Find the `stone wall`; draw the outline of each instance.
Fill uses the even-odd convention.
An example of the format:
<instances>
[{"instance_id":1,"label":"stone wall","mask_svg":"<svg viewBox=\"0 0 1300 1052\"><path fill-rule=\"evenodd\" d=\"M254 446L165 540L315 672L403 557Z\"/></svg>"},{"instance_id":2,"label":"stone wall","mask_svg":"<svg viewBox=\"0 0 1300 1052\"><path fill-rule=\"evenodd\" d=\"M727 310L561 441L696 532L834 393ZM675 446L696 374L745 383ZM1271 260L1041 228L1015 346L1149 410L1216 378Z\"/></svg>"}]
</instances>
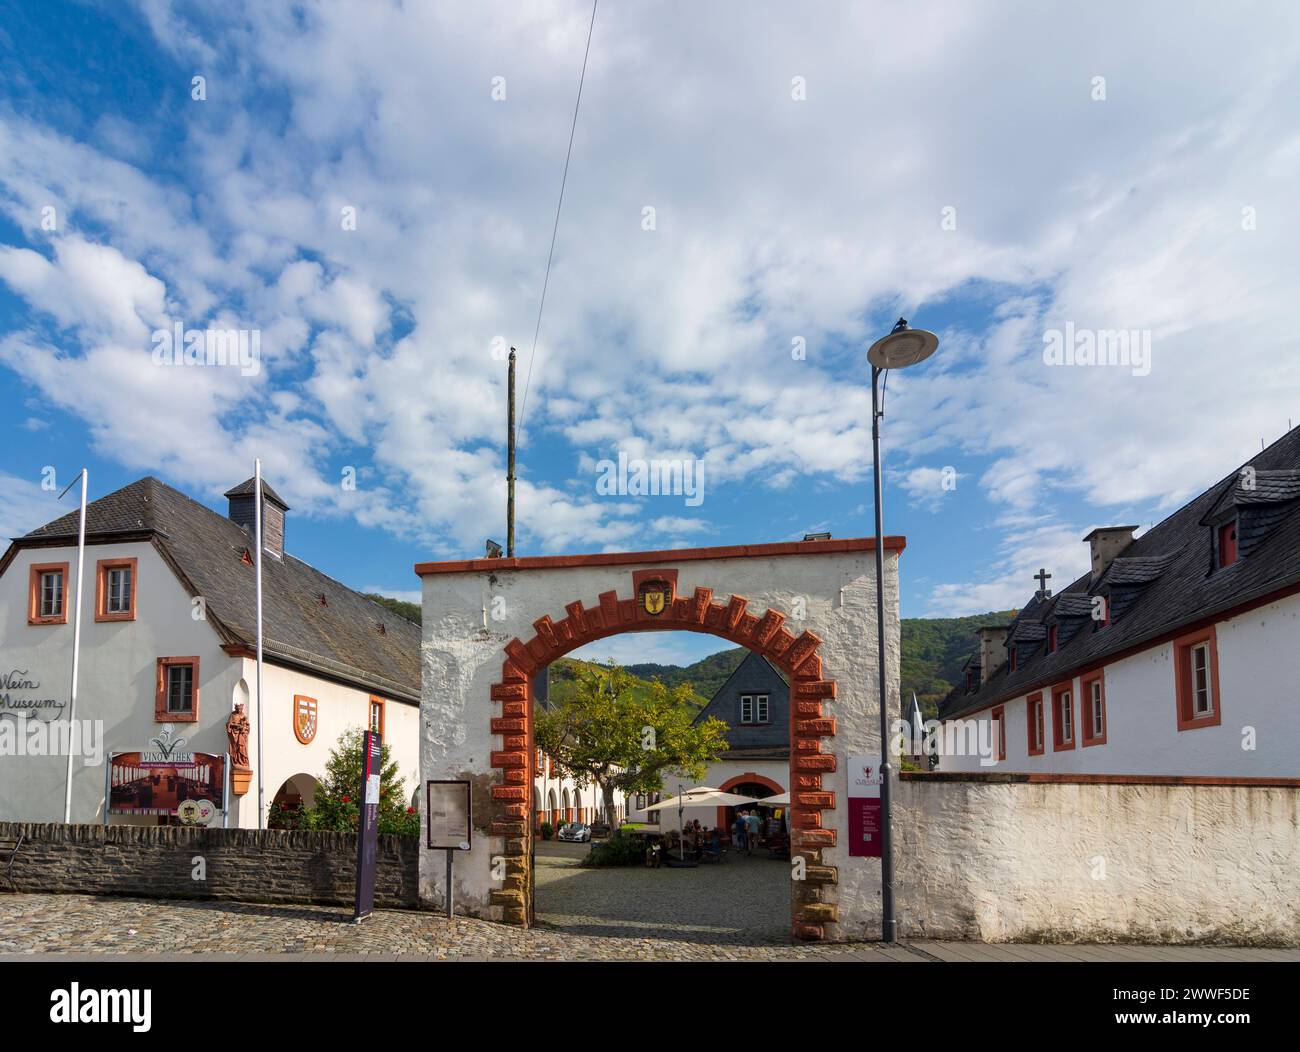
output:
<instances>
[{"instance_id":1,"label":"stone wall","mask_svg":"<svg viewBox=\"0 0 1300 1052\"><path fill-rule=\"evenodd\" d=\"M220 899L269 903L303 903L352 907L355 897L357 839L355 834L242 829L75 825L44 823L0 823L0 839L25 836L11 872L18 892L107 894L160 898ZM377 908L418 908L418 839L393 836L380 836L375 899ZM1 878L0 889L12 890Z\"/></svg>"},{"instance_id":2,"label":"stone wall","mask_svg":"<svg viewBox=\"0 0 1300 1052\"><path fill-rule=\"evenodd\" d=\"M1293 784L1226 780L1057 775L920 773L900 777L894 809L896 897L900 937L1057 942L1073 941L1241 944L1267 946L1300 946L1300 789Z\"/></svg>"}]
</instances>

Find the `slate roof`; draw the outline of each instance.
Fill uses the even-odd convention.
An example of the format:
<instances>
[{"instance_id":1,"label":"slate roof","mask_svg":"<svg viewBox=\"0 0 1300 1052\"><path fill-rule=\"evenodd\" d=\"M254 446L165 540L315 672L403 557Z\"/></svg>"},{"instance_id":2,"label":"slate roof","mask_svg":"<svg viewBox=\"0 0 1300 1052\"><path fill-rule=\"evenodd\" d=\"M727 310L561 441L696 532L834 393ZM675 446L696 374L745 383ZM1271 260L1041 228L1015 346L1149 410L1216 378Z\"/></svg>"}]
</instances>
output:
<instances>
[{"instance_id":1,"label":"slate roof","mask_svg":"<svg viewBox=\"0 0 1300 1052\"><path fill-rule=\"evenodd\" d=\"M939 704L941 718L961 716L1069 678L1120 653L1172 637L1181 629L1300 582L1300 428L1296 428L1125 547L1094 585L1087 573L1056 595L1043 599L1035 597L1013 622L1012 637L1021 640L1014 673L1005 661L979 689L968 694L961 685ZM1231 501L1241 509L1239 524L1249 536L1249 547L1239 540L1238 560L1228 567L1216 567L1216 530L1207 523ZM1112 623L1098 629L1090 618L1077 633L1065 639L1065 619L1074 618L1094 594L1106 595L1111 603ZM1243 470L1255 468L1255 489L1247 490L1253 503L1268 495L1260 515L1238 500ZM1029 641L1052 623L1062 623L1062 638L1056 652L1048 654L1045 643Z\"/></svg>"},{"instance_id":2,"label":"slate roof","mask_svg":"<svg viewBox=\"0 0 1300 1052\"><path fill-rule=\"evenodd\" d=\"M763 655L750 651L694 719L694 724L712 716L722 720L730 727L725 736L730 747L721 760L784 759L789 757L789 730L790 726L789 687L779 670ZM768 724L739 724L739 699L742 694L768 694Z\"/></svg>"},{"instance_id":3,"label":"slate roof","mask_svg":"<svg viewBox=\"0 0 1300 1052\"><path fill-rule=\"evenodd\" d=\"M281 559L263 558L263 649L267 658L315 672L391 698L418 704L420 696L420 628L287 553ZM205 597L207 617L225 644L256 646L256 584L254 567L241 561L245 551L253 555L253 538L241 526L153 477L146 477L87 504L87 540L150 540L191 594ZM75 545L79 513L74 511L15 540L0 564L1 573L19 548L46 546L59 539Z\"/></svg>"}]
</instances>

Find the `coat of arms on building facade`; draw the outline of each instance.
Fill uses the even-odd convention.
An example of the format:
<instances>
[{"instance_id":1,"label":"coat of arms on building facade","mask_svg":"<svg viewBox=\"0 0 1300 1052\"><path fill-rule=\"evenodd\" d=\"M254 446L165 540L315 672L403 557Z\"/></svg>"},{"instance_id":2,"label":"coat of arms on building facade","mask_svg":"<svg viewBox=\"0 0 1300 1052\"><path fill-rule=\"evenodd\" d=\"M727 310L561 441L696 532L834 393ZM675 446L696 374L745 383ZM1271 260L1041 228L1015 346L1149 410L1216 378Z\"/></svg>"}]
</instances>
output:
<instances>
[{"instance_id":1,"label":"coat of arms on building facade","mask_svg":"<svg viewBox=\"0 0 1300 1052\"><path fill-rule=\"evenodd\" d=\"M294 732L297 739L301 744L307 745L314 739L317 729L317 721L318 704L316 699L304 696L295 696L294 713Z\"/></svg>"},{"instance_id":2,"label":"coat of arms on building facade","mask_svg":"<svg viewBox=\"0 0 1300 1052\"><path fill-rule=\"evenodd\" d=\"M670 581L662 579L652 579L641 582L638 593L638 604L647 615L657 616L663 613L671 604L673 600L673 586Z\"/></svg>"}]
</instances>

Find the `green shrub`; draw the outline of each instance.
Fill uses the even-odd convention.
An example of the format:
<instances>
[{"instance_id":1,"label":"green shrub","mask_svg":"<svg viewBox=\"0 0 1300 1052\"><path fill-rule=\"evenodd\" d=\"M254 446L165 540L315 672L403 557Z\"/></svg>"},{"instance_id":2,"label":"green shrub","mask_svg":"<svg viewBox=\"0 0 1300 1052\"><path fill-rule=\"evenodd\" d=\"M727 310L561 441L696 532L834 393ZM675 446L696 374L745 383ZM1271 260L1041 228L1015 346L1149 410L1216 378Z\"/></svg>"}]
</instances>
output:
<instances>
[{"instance_id":1,"label":"green shrub","mask_svg":"<svg viewBox=\"0 0 1300 1052\"><path fill-rule=\"evenodd\" d=\"M293 812L271 808L276 820L287 824L279 827L340 832L359 832L360 802L364 794L362 775L364 767L364 734L359 728L348 728L340 737L326 765L326 776L317 786L313 807L301 809L293 819ZM378 833L417 837L420 832L420 818L417 808L407 806L404 783L398 776L398 765L392 760L390 747L384 744L381 749Z\"/></svg>"},{"instance_id":2,"label":"green shrub","mask_svg":"<svg viewBox=\"0 0 1300 1052\"><path fill-rule=\"evenodd\" d=\"M547 821L541 822L540 831L543 840L550 840L554 834L555 830L551 823Z\"/></svg>"},{"instance_id":3,"label":"green shrub","mask_svg":"<svg viewBox=\"0 0 1300 1052\"><path fill-rule=\"evenodd\" d=\"M644 863L647 844L645 838L630 835L619 829L608 840L598 843L593 843L592 848L581 864L586 867L603 867L640 865Z\"/></svg>"}]
</instances>

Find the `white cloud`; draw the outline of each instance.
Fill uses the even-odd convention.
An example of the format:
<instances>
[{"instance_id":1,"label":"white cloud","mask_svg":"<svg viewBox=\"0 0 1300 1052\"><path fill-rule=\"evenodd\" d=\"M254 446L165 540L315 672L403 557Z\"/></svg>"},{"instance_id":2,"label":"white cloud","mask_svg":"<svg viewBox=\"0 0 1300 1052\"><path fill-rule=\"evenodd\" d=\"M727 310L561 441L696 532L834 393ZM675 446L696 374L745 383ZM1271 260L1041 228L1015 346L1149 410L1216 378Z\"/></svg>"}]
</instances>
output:
<instances>
[{"instance_id":1,"label":"white cloud","mask_svg":"<svg viewBox=\"0 0 1300 1052\"><path fill-rule=\"evenodd\" d=\"M953 491L961 479L967 476L963 473L959 473L950 464L940 468L929 466L921 466L907 471L897 480L899 484L909 496L913 505L923 507L932 512L938 511L948 493Z\"/></svg>"},{"instance_id":2,"label":"white cloud","mask_svg":"<svg viewBox=\"0 0 1300 1052\"><path fill-rule=\"evenodd\" d=\"M1298 275L1290 207L1300 163L1293 104L1300 36L1295 12L1277 11L1267 42L1235 12L1167 5L1136 24L1122 5L997 9L930 4L827 7L812 18L786 4L723 3L672 12L621 6L599 17L537 357L527 358L587 21L583 5L321 5L291 16L269 5L234 5L217 26L181 5L141 2L151 32L184 66L205 69L222 117L192 121L187 141L166 144L193 184L169 185L120 147L131 128L101 121L90 146L8 113L0 114L0 208L40 250L0 248L0 277L39 312L78 332L74 347L36 331L9 334L2 360L52 401L89 420L98 449L127 465L167 470L210 489L242 477L256 452L297 510L348 516L420 540L438 555L473 550L501 532L503 364L489 353L495 336L515 342L531 375L518 514L523 550L678 543L704 530L566 483L612 448L707 458L709 491L743 481L786 488L809 476L854 483L870 471L868 380L860 351L897 312L929 311L980 281L994 324L948 331L934 360L889 380L886 452L913 498L929 491L931 464L982 457L977 483L994 506L1031 516L1066 494L1103 506L1182 501L1281 430L1300 380L1290 303ZM138 339L162 312L195 324L220 314L263 330L267 370L258 381L142 368ZM1063 324L1152 331L1152 374L1043 366L1042 332ZM350 495L335 480L356 449L374 456L374 477ZM530 474L541 439L568 444L567 459ZM133 391L130 419L106 422L124 383ZM53 237L38 228L42 206L57 204L63 224ZM976 585L949 585L952 603L974 602ZM1109 76L1107 101L1089 98L1091 76ZM793 75L808 77L808 101L790 99ZM507 102L489 97L494 75L507 76ZM341 207L357 208L357 230L342 230ZM956 208L957 230L940 229L945 206ZM656 208L656 230L641 230L643 207ZM806 341L807 360L791 359L792 338ZM1256 209L1257 229L1242 229L1242 208Z\"/></svg>"},{"instance_id":3,"label":"white cloud","mask_svg":"<svg viewBox=\"0 0 1300 1052\"><path fill-rule=\"evenodd\" d=\"M1053 591L1060 591L1090 569L1090 548L1080 540L1089 530L1057 524L1043 524L1017 528L1006 534L996 551L992 553L983 574L972 581L957 583L940 583L932 588L923 617L956 617L996 610L1014 609L1021 607L1039 586L1034 577L1042 567L1052 575L1046 586Z\"/></svg>"},{"instance_id":4,"label":"white cloud","mask_svg":"<svg viewBox=\"0 0 1300 1052\"><path fill-rule=\"evenodd\" d=\"M62 504L58 500L58 490L44 490L38 480L25 479L6 473L0 473L0 538L12 538L20 536L71 511L77 510L75 488Z\"/></svg>"}]
</instances>

